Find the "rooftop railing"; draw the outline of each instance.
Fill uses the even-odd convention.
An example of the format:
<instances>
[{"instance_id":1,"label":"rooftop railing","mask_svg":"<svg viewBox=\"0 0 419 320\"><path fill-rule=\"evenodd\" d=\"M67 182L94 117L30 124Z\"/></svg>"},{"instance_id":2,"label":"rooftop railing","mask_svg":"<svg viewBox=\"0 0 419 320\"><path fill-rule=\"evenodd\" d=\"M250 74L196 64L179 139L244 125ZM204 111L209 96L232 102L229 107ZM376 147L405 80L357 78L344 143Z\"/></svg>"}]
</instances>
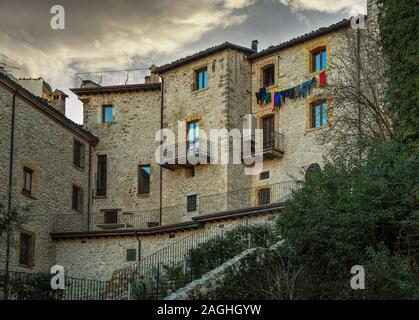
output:
<instances>
[{"instance_id":1,"label":"rooftop railing","mask_svg":"<svg viewBox=\"0 0 419 320\"><path fill-rule=\"evenodd\" d=\"M136 68L138 69L117 70L90 72L75 73L75 88L79 88L88 83L93 85L104 86L115 86L120 85L139 84L145 82L145 77L150 75L150 71L149 68Z\"/></svg>"},{"instance_id":2,"label":"rooftop railing","mask_svg":"<svg viewBox=\"0 0 419 320\"><path fill-rule=\"evenodd\" d=\"M162 210L163 222L166 217L170 217L170 221L184 221L195 216L200 216L254 208L260 208L282 203L287 200L291 193L296 187L296 183L290 179L290 181L268 184L262 187L241 189L224 193L215 194L207 196L196 196L196 202L192 205L185 202L178 205L163 207ZM53 232L59 233L72 232L78 232L113 229L144 229L157 226L159 220L160 208L127 214L120 211L111 213L107 212L96 213L90 216L90 222L87 214L63 214L55 216L55 221Z\"/></svg>"}]
</instances>

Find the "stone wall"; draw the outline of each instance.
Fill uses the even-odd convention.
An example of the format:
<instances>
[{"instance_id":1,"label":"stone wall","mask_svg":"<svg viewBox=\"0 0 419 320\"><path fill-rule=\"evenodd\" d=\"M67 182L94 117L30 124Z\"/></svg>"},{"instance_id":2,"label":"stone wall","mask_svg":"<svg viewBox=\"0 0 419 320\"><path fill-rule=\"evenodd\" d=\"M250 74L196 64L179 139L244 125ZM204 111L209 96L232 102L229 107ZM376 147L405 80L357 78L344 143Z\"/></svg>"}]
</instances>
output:
<instances>
[{"instance_id":1,"label":"stone wall","mask_svg":"<svg viewBox=\"0 0 419 320\"><path fill-rule=\"evenodd\" d=\"M274 130L285 135L285 152L283 158L264 159L264 171L270 171L270 179L261 181L257 177L253 178L253 187L260 187L267 184L289 180L293 178L301 178L302 169L306 168L313 163L323 164L323 157L331 145L322 145L318 139L317 134L321 129L310 129L310 116L309 109L310 103L322 97L318 88L312 90L311 95L306 98L291 100L287 98L285 104L281 103L281 108L272 112L271 105L257 104L255 93L262 87L261 72L262 68L270 64L275 64L275 84L269 90L279 91L287 89L297 85L314 77L318 77L318 73L310 71L310 51L320 47L326 47L327 58L329 63L331 55L342 46L341 37L343 31L337 31L283 50L252 63L252 110L257 119L257 126L262 129L262 118L268 115L274 115ZM329 77L331 70L327 69L326 73Z\"/></svg>"},{"instance_id":2,"label":"stone wall","mask_svg":"<svg viewBox=\"0 0 419 320\"><path fill-rule=\"evenodd\" d=\"M92 158L92 183L93 204L92 211L94 215L100 215L102 209L119 209L119 214L138 213L147 210L159 208L160 191L160 168L155 159L155 151L159 143L154 141L156 133L160 128L160 90L148 90L146 91L109 94L98 94L79 97L84 103L84 127L88 129L99 138L99 144L95 147ZM101 154L107 154L107 188L106 197L96 196L97 156ZM150 195L138 195L138 165L147 165L151 164ZM113 105L113 122L108 124L102 122L102 105ZM148 220L155 222L159 221L158 211Z\"/></svg>"},{"instance_id":3,"label":"stone wall","mask_svg":"<svg viewBox=\"0 0 419 320\"><path fill-rule=\"evenodd\" d=\"M32 208L28 216L28 222L23 225L23 229L35 233L34 265L30 267L19 265L18 254L18 233L13 234L10 261L11 270L17 270L30 272L41 271L48 271L55 262L55 244L50 237L55 216L59 214L87 214L88 158L89 143L69 129L54 120L18 95L16 99L15 134L12 192L12 208L30 204ZM2 110L0 114L0 146L3 150L0 154L0 200L7 209L7 200L9 169L11 129L12 99L12 93L0 84L0 103ZM85 157L84 170L77 168L73 165L73 144L75 138L83 142L85 146ZM23 166L27 166L34 170L33 197L28 197L21 192L23 185ZM75 212L72 208L72 189L73 183L84 188L83 212ZM5 261L5 246L0 249L0 269L4 269Z\"/></svg>"},{"instance_id":4,"label":"stone wall","mask_svg":"<svg viewBox=\"0 0 419 320\"><path fill-rule=\"evenodd\" d=\"M188 121L194 119L199 119L201 128L209 135L211 129L223 129L242 128L241 116L250 112L250 65L245 59L245 54L232 50L225 50L220 52L178 67L163 74L164 82L164 127L171 129L177 134L178 128L178 121ZM241 165L233 166L205 164L195 166L193 176L189 169L163 170L163 207L185 204L187 195L194 194L201 196L223 193L232 190L246 187L246 182ZM198 91L192 89L194 78L194 70L206 66L208 71L208 88ZM164 214L163 219L164 224L172 223L180 221L188 220L195 214L187 214L182 206L177 214ZM186 141L186 128L180 135L180 142Z\"/></svg>"},{"instance_id":5,"label":"stone wall","mask_svg":"<svg viewBox=\"0 0 419 320\"><path fill-rule=\"evenodd\" d=\"M222 264L222 265L212 270L204 275L199 279L193 281L186 286L169 295L163 300L210 300L213 296L214 292L222 285L228 270L241 269L246 258L252 255L256 255L263 254L264 249L260 248L252 248L244 251L238 255Z\"/></svg>"},{"instance_id":6,"label":"stone wall","mask_svg":"<svg viewBox=\"0 0 419 320\"><path fill-rule=\"evenodd\" d=\"M67 275L72 277L105 280L109 280L115 270L132 265L134 262L127 261L126 249L136 249L136 256L138 260L139 239L141 243L141 258L144 258L155 252L164 248L185 238L197 233L202 233L209 228L219 227L226 228L231 228L235 224L245 221L246 217L242 219L230 220L208 223L203 228L187 230L179 232L165 233L153 235L139 235L138 239L135 235L127 236L97 237L87 237L71 239L60 239L55 241L57 250L56 263L64 266ZM255 216L248 218L249 223L262 223L277 216L276 214Z\"/></svg>"}]
</instances>

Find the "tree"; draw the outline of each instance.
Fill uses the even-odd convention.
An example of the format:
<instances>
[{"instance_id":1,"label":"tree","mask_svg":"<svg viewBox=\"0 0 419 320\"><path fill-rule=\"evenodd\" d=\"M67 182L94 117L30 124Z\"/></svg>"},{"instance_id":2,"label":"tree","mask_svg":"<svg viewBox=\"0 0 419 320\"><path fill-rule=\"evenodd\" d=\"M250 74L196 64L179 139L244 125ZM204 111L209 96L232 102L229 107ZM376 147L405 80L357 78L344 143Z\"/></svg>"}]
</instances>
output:
<instances>
[{"instance_id":1,"label":"tree","mask_svg":"<svg viewBox=\"0 0 419 320\"><path fill-rule=\"evenodd\" d=\"M381 52L378 39L375 33L371 33L367 30L349 30L343 33L339 46L332 54L329 65L331 71L328 75L327 85L322 90L322 94L327 97L332 116L326 129L319 132L318 137L322 143L332 143L335 152L347 154L351 153L360 154L360 150L386 141L393 136L392 115L384 102L383 96L384 80L386 76L385 61Z\"/></svg>"}]
</instances>

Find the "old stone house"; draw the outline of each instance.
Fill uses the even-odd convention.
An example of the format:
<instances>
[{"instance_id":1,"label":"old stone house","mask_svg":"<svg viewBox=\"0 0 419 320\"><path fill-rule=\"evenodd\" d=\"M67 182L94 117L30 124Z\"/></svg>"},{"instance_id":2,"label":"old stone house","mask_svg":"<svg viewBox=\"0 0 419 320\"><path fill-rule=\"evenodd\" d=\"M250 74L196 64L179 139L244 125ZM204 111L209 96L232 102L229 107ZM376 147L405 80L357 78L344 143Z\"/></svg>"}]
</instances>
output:
<instances>
[{"instance_id":1,"label":"old stone house","mask_svg":"<svg viewBox=\"0 0 419 320\"><path fill-rule=\"evenodd\" d=\"M319 95L319 88L331 73L328 64L331 54L340 49L340 36L350 30L350 20L345 20L315 31L259 52L255 41L250 48L224 43L160 67L152 67L144 82L103 84L85 79L73 91L83 103L84 123L82 128L64 117L61 103L56 109L28 92L7 76L0 73L1 105L6 107L0 118L3 150L12 150L1 154L1 195L11 195L13 204L33 202L37 205L27 229L36 233L34 257L26 267L19 263L18 253L22 251L19 239L11 258L13 269L33 271L46 270L53 264L61 264L70 276L104 280L109 279L115 270L126 267L158 250L209 227L224 227L246 219L265 221L280 213L284 201L293 187L292 179L304 179L304 169L321 167L322 158L328 147L317 142L314 137L316 132L329 125L332 115L326 97ZM244 117L249 114L253 129L260 128L263 133L263 171L257 176L244 175L245 164L196 164L182 161L176 153L174 163L161 165L156 162L156 150L160 143L156 139L157 130L168 127L177 133L176 151L182 143L189 148L200 148L209 141L199 130L244 128ZM31 195L24 191L27 173L31 178ZM15 115L14 144L10 140L13 113ZM8 165L12 152L11 175ZM12 189L7 187L10 174ZM187 125L179 128L179 121Z\"/></svg>"}]
</instances>

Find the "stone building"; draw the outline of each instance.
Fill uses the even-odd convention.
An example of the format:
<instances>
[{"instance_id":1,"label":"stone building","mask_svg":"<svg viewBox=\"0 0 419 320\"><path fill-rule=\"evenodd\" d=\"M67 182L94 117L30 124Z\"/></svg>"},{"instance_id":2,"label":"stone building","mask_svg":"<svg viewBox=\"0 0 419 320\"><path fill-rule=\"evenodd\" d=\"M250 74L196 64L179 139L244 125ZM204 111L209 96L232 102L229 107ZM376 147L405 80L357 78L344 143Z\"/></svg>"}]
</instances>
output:
<instances>
[{"instance_id":1,"label":"stone building","mask_svg":"<svg viewBox=\"0 0 419 320\"><path fill-rule=\"evenodd\" d=\"M89 183L89 155L93 147L98 141L96 137L64 116L65 115L46 103L44 97L36 96L13 80L5 73L0 72L0 103L2 111L0 115L0 144L2 152L0 154L0 200L4 208L15 208L27 205L31 205L27 220L19 231L11 235L9 264L11 270L33 271L45 271L55 264L55 245L50 236L55 220L64 214L71 215L87 215L90 209L88 198ZM0 269L4 269L6 262L6 241L1 241L2 247L0 251Z\"/></svg>"},{"instance_id":2,"label":"stone building","mask_svg":"<svg viewBox=\"0 0 419 320\"><path fill-rule=\"evenodd\" d=\"M328 67L330 56L340 49L341 34L351 30L348 19L258 52L254 41L251 49L228 43L224 43L160 67L153 66L143 82L126 74L122 83L102 83L109 75L84 79L73 91L83 103L84 121L82 128L63 116L65 96L56 91L60 98L47 104L1 73L0 99L7 110L0 117L3 150L10 150L13 101L16 101L15 141L12 166L12 190L7 189L8 165L1 166L0 195L12 194L12 204L32 202L39 204L27 228L36 231L35 264L27 270L47 270L53 264L62 264L71 276L104 280L110 279L116 270L128 267L139 260L204 230L229 226L239 221L267 221L282 211L283 203L294 186L291 180L304 178L304 170L321 167L328 145L319 145L314 136L331 122L332 112L327 104L327 97L321 96L319 88L333 71ZM245 164L195 164L175 153L174 163L159 164L156 160L158 130L162 128L172 129L176 133L175 152L182 148L195 153L208 144L208 138L200 129L209 134L210 129L241 130L244 126L263 129L263 171L257 176L244 175ZM33 194L21 192L26 172L32 174ZM75 191L84 200L76 213L72 208ZM1 163L9 164L10 152L0 154ZM243 119L248 113L252 124L245 124ZM81 150L84 156L74 157L75 150ZM282 94L279 105L275 93ZM14 252L11 260L18 261Z\"/></svg>"}]
</instances>

